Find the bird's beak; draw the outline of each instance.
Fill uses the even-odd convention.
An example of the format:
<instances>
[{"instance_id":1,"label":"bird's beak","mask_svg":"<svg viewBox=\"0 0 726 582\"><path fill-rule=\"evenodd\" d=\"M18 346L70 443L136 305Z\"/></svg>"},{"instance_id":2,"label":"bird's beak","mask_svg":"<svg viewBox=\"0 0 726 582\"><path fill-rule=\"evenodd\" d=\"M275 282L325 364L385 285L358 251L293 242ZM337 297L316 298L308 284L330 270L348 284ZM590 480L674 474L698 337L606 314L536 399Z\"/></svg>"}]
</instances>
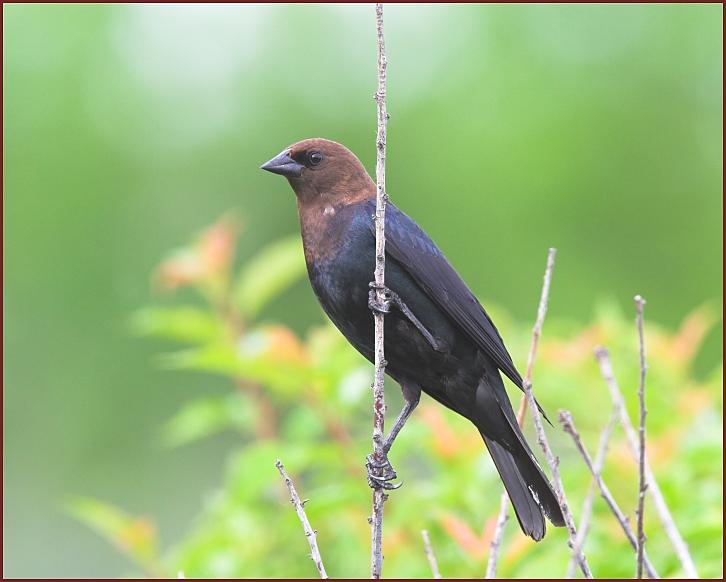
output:
<instances>
[{"instance_id":1,"label":"bird's beak","mask_svg":"<svg viewBox=\"0 0 726 582\"><path fill-rule=\"evenodd\" d=\"M301 176L304 166L293 159L290 155L290 150L288 148L261 166L261 169L288 177L297 177Z\"/></svg>"}]
</instances>

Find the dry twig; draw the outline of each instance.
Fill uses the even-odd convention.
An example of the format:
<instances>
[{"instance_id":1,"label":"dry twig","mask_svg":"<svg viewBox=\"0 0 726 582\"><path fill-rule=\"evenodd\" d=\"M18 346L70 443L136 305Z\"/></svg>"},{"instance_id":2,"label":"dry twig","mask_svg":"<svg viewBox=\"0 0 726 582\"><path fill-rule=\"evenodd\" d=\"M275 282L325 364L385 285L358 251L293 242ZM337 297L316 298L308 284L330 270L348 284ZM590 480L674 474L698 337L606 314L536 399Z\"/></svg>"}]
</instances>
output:
<instances>
[{"instance_id":1,"label":"dry twig","mask_svg":"<svg viewBox=\"0 0 726 582\"><path fill-rule=\"evenodd\" d=\"M378 86L375 98L377 106L376 171L377 188L375 222L376 240L376 259L374 277L376 288L377 301L382 304L387 300L384 294L385 278L385 211L387 199L385 191L385 167L387 114L386 109L386 62L383 20L383 5L377 2L376 9L378 60ZM383 462L383 438L385 411L384 379L386 363L384 353L384 312L374 310L375 342L375 369L373 387L373 457L379 462ZM371 556L371 577L377 579L381 577L383 556L382 551L382 535L384 506L387 496L381 486L373 489L373 500L372 515L370 520L372 541Z\"/></svg>"},{"instance_id":2,"label":"dry twig","mask_svg":"<svg viewBox=\"0 0 726 582\"><path fill-rule=\"evenodd\" d=\"M279 459L274 463L283 478L291 496L291 501L303 526L304 531L311 551L310 556L314 563L319 573L321 579L327 579L328 576L325 570L317 544L316 536L316 532L312 527L305 513L304 506L305 502L301 501L291 479L287 474L281 461Z\"/></svg>"},{"instance_id":3,"label":"dry twig","mask_svg":"<svg viewBox=\"0 0 726 582\"><path fill-rule=\"evenodd\" d=\"M577 562L574 557L576 552L583 549L589 530L593 503L597 485L594 477L583 504L575 544L576 549L571 558L568 567L566 578L573 578L577 567ZM609 442L618 419L617 413L614 410L611 418L601 434L594 464L594 469L598 476L601 474L604 467Z\"/></svg>"},{"instance_id":4,"label":"dry twig","mask_svg":"<svg viewBox=\"0 0 726 582\"><path fill-rule=\"evenodd\" d=\"M698 574L694 563L687 546L677 527L650 466L645 454L645 465L647 488L653 500L656 510L684 571L686 578L698 578ZM629 417L622 394L616 381L608 351L603 347L597 347L594 352L599 365L601 373L608 387L614 408L619 417L619 421L624 430L631 453L637 462L639 458L639 450L638 437Z\"/></svg>"},{"instance_id":5,"label":"dry twig","mask_svg":"<svg viewBox=\"0 0 726 582\"><path fill-rule=\"evenodd\" d=\"M534 364L536 357L537 349L547 308L552 274L556 249L550 248L548 254L542 289L535 324L533 328L532 337L525 374L525 381L531 385ZM495 578L499 550L508 516L509 506L509 499L505 489L501 495L500 508L490 548L486 571L486 578ZM521 400L517 415L518 425L522 427L527 408L527 398L525 393Z\"/></svg>"},{"instance_id":6,"label":"dry twig","mask_svg":"<svg viewBox=\"0 0 726 582\"><path fill-rule=\"evenodd\" d=\"M646 361L643 322L643 313L645 301L640 295L636 295L634 299L636 307L636 326L638 331L639 345L640 379L638 391L639 407L639 453L638 457L639 477L637 520L637 547L636 578L641 579L643 575L644 548L646 537L644 531L644 504L647 485L645 471L646 429L646 419L647 411L645 403L645 383L647 367Z\"/></svg>"},{"instance_id":7,"label":"dry twig","mask_svg":"<svg viewBox=\"0 0 726 582\"><path fill-rule=\"evenodd\" d=\"M427 530L422 530L422 536L426 555L429 562L433 577L433 578L438 579L442 577L439 570L437 561L435 555L433 551Z\"/></svg>"},{"instance_id":8,"label":"dry twig","mask_svg":"<svg viewBox=\"0 0 726 582\"><path fill-rule=\"evenodd\" d=\"M575 427L570 411L562 410L559 415L559 420L565 432L569 433L577 449L583 458L599 488L601 495L608 505L618 521L633 549L637 551L637 540L628 522L627 518L620 509L610 491L601 476L596 470L589 454L585 448L580 436ZM647 573L650 578L658 578L658 575L644 551L643 556L644 567Z\"/></svg>"},{"instance_id":9,"label":"dry twig","mask_svg":"<svg viewBox=\"0 0 726 582\"><path fill-rule=\"evenodd\" d=\"M531 410L539 444L544 454L552 473L552 484L560 505L569 535L569 545L574 551L575 547L576 529L573 517L568 505L559 471L559 460L553 454L545 433L541 415L537 407L533 394L531 381L525 378L523 382L523 387ZM580 551L575 555L579 566L586 578L592 578L592 574L584 554ZM556 249L550 249L546 273L551 272L554 262ZM546 303L540 306L542 319L546 310ZM549 284L546 280L542 290L544 296L546 286L548 292Z\"/></svg>"},{"instance_id":10,"label":"dry twig","mask_svg":"<svg viewBox=\"0 0 726 582\"><path fill-rule=\"evenodd\" d=\"M509 518L509 498L505 490L501 496L499 513L490 545L489 553L486 570L485 578L490 579L495 578L498 561L499 553L504 532L505 526ZM523 398L522 403L527 402ZM520 406L520 410L525 407Z\"/></svg>"}]
</instances>

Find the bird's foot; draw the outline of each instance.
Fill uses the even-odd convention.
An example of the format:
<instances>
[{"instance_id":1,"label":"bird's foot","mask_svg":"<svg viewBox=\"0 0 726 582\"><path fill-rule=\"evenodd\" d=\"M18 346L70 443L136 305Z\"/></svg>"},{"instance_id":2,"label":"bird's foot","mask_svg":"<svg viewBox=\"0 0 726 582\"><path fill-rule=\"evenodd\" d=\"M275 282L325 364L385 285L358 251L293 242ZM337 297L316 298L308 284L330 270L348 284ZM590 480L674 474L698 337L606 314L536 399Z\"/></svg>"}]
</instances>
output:
<instances>
[{"instance_id":1,"label":"bird's foot","mask_svg":"<svg viewBox=\"0 0 726 582\"><path fill-rule=\"evenodd\" d=\"M374 282L370 282L369 285L369 294L368 305L371 310L380 313L386 314L390 312L391 300L394 295L392 291L385 286L381 286ZM378 291L382 289L383 300L379 302Z\"/></svg>"},{"instance_id":2,"label":"bird's foot","mask_svg":"<svg viewBox=\"0 0 726 582\"><path fill-rule=\"evenodd\" d=\"M401 487L403 483L394 484L390 482L397 478L397 475L386 455L382 462L377 461L374 455L370 453L367 457L366 467L368 472L368 484L373 489L395 490Z\"/></svg>"}]
</instances>

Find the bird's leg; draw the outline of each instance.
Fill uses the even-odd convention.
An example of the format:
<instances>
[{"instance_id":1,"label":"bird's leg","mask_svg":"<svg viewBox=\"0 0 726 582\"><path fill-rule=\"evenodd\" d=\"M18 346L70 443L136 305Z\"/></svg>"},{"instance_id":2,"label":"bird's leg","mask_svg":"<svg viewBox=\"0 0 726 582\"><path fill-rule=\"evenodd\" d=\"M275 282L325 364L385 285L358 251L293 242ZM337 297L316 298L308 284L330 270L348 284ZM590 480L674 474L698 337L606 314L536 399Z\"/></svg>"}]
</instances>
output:
<instances>
[{"instance_id":1,"label":"bird's leg","mask_svg":"<svg viewBox=\"0 0 726 582\"><path fill-rule=\"evenodd\" d=\"M401 385L404 398L404 405L391 430L384 440L383 447L383 459L379 461L372 454L367 456L368 482L372 488L395 489L399 488L403 483L395 484L389 482L396 479L397 475L388 458L388 454L396 438L408 419L419 403L421 390L418 385L405 383Z\"/></svg>"},{"instance_id":2,"label":"bird's leg","mask_svg":"<svg viewBox=\"0 0 726 582\"><path fill-rule=\"evenodd\" d=\"M404 405L395 422L391 430L384 440L383 447L384 455L389 452L397 436L419 403L421 391L417 385L406 384L402 388L405 400Z\"/></svg>"},{"instance_id":3,"label":"bird's leg","mask_svg":"<svg viewBox=\"0 0 726 582\"><path fill-rule=\"evenodd\" d=\"M383 302L379 302L376 291L380 288L375 282L371 282L368 286L372 289L369 292L369 308L380 313L389 313L391 304L395 305L401 312L417 329L435 351L444 352L445 348L428 330L418 319L408 307L398 294L384 286L382 287L385 298Z\"/></svg>"}]
</instances>

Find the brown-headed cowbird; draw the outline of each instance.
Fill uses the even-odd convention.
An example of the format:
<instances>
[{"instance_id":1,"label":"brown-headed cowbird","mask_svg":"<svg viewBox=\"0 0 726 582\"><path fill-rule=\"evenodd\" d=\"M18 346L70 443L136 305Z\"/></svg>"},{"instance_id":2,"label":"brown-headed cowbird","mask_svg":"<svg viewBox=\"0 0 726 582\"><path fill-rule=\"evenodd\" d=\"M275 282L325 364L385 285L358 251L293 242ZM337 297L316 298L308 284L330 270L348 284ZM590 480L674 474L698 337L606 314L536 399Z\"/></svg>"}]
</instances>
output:
<instances>
[{"instance_id":1,"label":"brown-headed cowbird","mask_svg":"<svg viewBox=\"0 0 726 582\"><path fill-rule=\"evenodd\" d=\"M406 404L384 442L386 456L400 429L419 402L421 391L471 421L481 434L508 493L523 532L537 541L546 533L543 512L555 526L564 526L561 509L548 481L521 432L500 375L500 370L521 389L523 382L496 328L480 303L427 234L391 202L386 210L386 305L376 305L370 288L375 259L375 235L373 217L375 210L376 186L352 151L335 142L318 138L299 141L263 165L262 169L285 176L296 194L306 262L311 285L325 312L353 346L370 361L374 360L374 328L370 307L389 312L385 319L385 350L388 375L400 384ZM373 487L394 488L389 481L396 476L386 457L382 476L371 469L369 456L369 481Z\"/></svg>"}]
</instances>

